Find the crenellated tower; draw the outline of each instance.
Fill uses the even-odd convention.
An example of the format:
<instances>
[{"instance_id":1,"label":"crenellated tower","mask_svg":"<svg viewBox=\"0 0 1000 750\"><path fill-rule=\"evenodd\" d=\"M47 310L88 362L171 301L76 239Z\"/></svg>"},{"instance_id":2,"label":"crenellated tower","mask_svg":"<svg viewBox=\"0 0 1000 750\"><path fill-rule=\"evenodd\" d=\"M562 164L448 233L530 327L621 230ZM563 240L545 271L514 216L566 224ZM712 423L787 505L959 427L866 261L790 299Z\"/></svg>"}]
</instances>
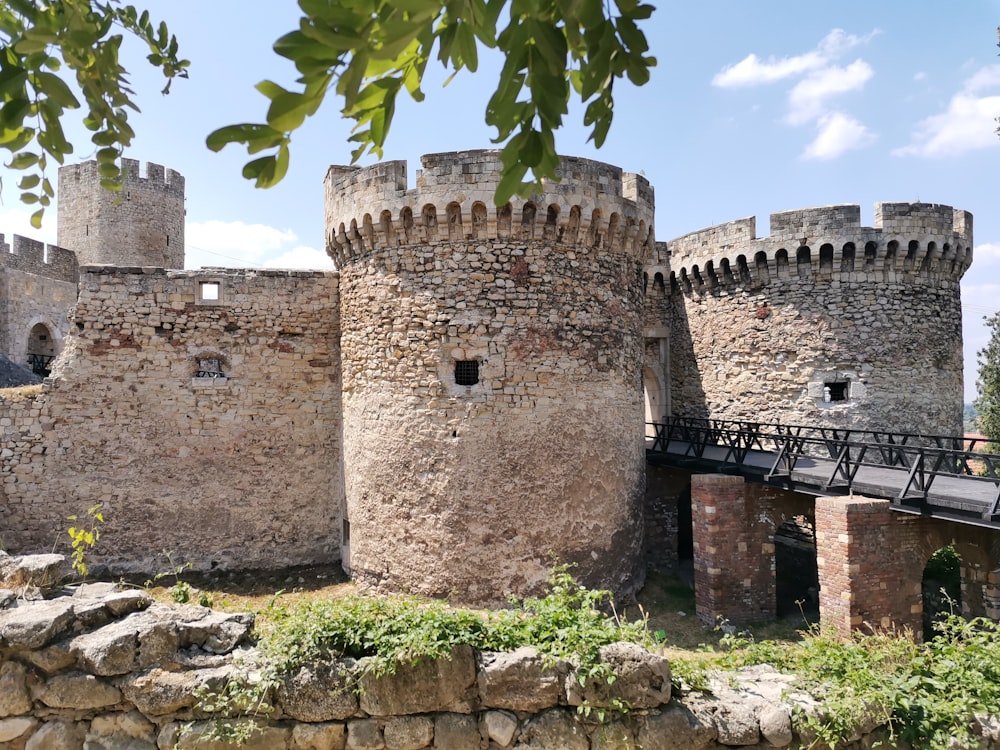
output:
<instances>
[{"instance_id":1,"label":"crenellated tower","mask_svg":"<svg viewBox=\"0 0 1000 750\"><path fill-rule=\"evenodd\" d=\"M178 172L153 163L147 163L144 175L140 174L139 161L122 158L122 191L114 192L104 189L96 160L59 168L58 201L58 244L75 252L81 264L98 264L128 266L150 266L175 269L184 268L185 180Z\"/></svg>"},{"instance_id":2,"label":"crenellated tower","mask_svg":"<svg viewBox=\"0 0 1000 750\"><path fill-rule=\"evenodd\" d=\"M728 419L811 424L948 435L961 434L963 393L960 279L972 261L972 214L937 204L878 203L873 227L862 227L857 205L839 205L771 214L770 236L758 238L753 216L689 234L660 246L661 265L647 267L647 277L660 274L673 301L670 311L670 401L673 414Z\"/></svg>"},{"instance_id":3,"label":"crenellated tower","mask_svg":"<svg viewBox=\"0 0 1000 750\"><path fill-rule=\"evenodd\" d=\"M346 503L343 560L356 580L374 587L446 596L473 603L502 603L508 593L526 594L540 588L554 559L577 565L576 573L588 584L628 593L643 579L641 499L644 483L641 377L642 262L653 249L653 192L645 178L587 159L562 158L558 183L546 184L542 193L495 208L492 199L501 173L499 151L473 151L423 156L415 188L407 189L406 162L388 162L365 168L331 167L326 178L327 249L340 270L344 461Z\"/></svg>"}]
</instances>

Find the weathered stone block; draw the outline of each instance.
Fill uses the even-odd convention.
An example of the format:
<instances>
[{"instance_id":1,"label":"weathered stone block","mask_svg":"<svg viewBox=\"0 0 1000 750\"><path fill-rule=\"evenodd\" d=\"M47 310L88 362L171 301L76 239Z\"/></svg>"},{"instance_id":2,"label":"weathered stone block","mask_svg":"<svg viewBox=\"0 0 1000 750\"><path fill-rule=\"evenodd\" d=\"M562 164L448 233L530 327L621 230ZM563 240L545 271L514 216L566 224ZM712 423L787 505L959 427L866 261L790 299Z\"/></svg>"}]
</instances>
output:
<instances>
[{"instance_id":1,"label":"weathered stone block","mask_svg":"<svg viewBox=\"0 0 1000 750\"><path fill-rule=\"evenodd\" d=\"M116 687L101 681L92 675L77 672L53 676L40 684L32 691L35 698L51 708L90 709L100 708L117 704L121 700L122 694Z\"/></svg>"},{"instance_id":2,"label":"weathered stone block","mask_svg":"<svg viewBox=\"0 0 1000 750\"><path fill-rule=\"evenodd\" d=\"M515 747L527 750L588 750L590 743L586 733L570 711L563 709L549 709L528 721L524 726Z\"/></svg>"},{"instance_id":3,"label":"weathered stone block","mask_svg":"<svg viewBox=\"0 0 1000 750\"><path fill-rule=\"evenodd\" d=\"M482 654L479 661L478 686L481 704L485 707L504 708L517 711L536 711L558 705L563 697L563 686L570 667L565 663L551 664L534 648L523 647L511 652Z\"/></svg>"},{"instance_id":4,"label":"weathered stone block","mask_svg":"<svg viewBox=\"0 0 1000 750\"><path fill-rule=\"evenodd\" d=\"M301 721L314 722L342 720L352 716L358 711L358 697L355 691L356 683L352 670L353 662L339 662L333 664L304 667L294 674L286 678L277 690L277 701L286 715Z\"/></svg>"},{"instance_id":5,"label":"weathered stone block","mask_svg":"<svg viewBox=\"0 0 1000 750\"><path fill-rule=\"evenodd\" d=\"M359 682L361 711L373 716L401 715L445 711L469 712L476 699L474 686L476 681L475 660L472 648L463 645L454 647L450 659L424 660L414 664L402 664L397 666L395 673L378 677L371 674L364 675Z\"/></svg>"},{"instance_id":6,"label":"weathered stone block","mask_svg":"<svg viewBox=\"0 0 1000 750\"><path fill-rule=\"evenodd\" d=\"M662 656L650 653L636 644L616 643L600 648L600 661L610 667L616 679L610 684L605 680L590 678L582 686L575 673L569 674L565 680L567 703L573 707L585 702L592 706L612 706L617 699L636 709L645 709L657 707L669 701L671 692L671 673L668 660Z\"/></svg>"},{"instance_id":7,"label":"weathered stone block","mask_svg":"<svg viewBox=\"0 0 1000 750\"><path fill-rule=\"evenodd\" d=\"M0 664L0 717L14 716L28 713L32 707L32 701L26 683L27 672L22 664L7 661Z\"/></svg>"},{"instance_id":8,"label":"weathered stone block","mask_svg":"<svg viewBox=\"0 0 1000 750\"><path fill-rule=\"evenodd\" d=\"M432 718L424 716L407 716L391 718L386 721L383 730L383 734L386 750L420 750L430 745L435 733L435 723Z\"/></svg>"}]
</instances>

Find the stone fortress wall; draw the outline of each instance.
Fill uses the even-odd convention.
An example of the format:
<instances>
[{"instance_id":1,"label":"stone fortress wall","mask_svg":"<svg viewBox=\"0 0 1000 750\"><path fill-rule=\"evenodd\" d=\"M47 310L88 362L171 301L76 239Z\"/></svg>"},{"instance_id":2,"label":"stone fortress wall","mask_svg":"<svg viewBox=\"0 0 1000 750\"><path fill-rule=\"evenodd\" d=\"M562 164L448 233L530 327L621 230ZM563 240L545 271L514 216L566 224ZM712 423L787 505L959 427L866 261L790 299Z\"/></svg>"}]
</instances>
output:
<instances>
[{"instance_id":1,"label":"stone fortress wall","mask_svg":"<svg viewBox=\"0 0 1000 750\"><path fill-rule=\"evenodd\" d=\"M98 264L184 268L185 180L179 172L148 162L143 176L138 160L122 159L121 191L113 192L102 188L102 179L95 160L62 167L59 172L57 215L58 227L57 244L75 251L81 264Z\"/></svg>"},{"instance_id":2,"label":"stone fortress wall","mask_svg":"<svg viewBox=\"0 0 1000 750\"><path fill-rule=\"evenodd\" d=\"M14 234L8 243L4 235L0 234L0 352L6 353L13 361L21 365L28 364L28 354L44 354L50 357L59 353L62 340L69 331L68 313L75 301L78 277L78 266L75 253L54 245L49 245Z\"/></svg>"},{"instance_id":3,"label":"stone fortress wall","mask_svg":"<svg viewBox=\"0 0 1000 750\"><path fill-rule=\"evenodd\" d=\"M752 217L689 234L667 243L670 267L668 284L672 293L670 371L673 411L680 415L769 422L802 423L932 434L961 435L962 359L960 280L972 259L972 214L936 204L878 203L873 227L862 227L858 205L831 206L771 214L771 236L758 238Z\"/></svg>"},{"instance_id":4,"label":"stone fortress wall","mask_svg":"<svg viewBox=\"0 0 1000 750\"><path fill-rule=\"evenodd\" d=\"M115 572L163 570L162 550L198 566L273 567L335 560L339 544L340 424L337 275L331 272L201 270L197 271L84 266L70 335L42 396L0 405L0 534L7 549L50 550L55 542L66 542L67 519L100 501L106 518L96 559L104 554Z\"/></svg>"},{"instance_id":5,"label":"stone fortress wall","mask_svg":"<svg viewBox=\"0 0 1000 750\"><path fill-rule=\"evenodd\" d=\"M497 151L425 156L416 189L406 190L406 164L398 162L362 169L332 167L326 181L328 241L340 269L346 519L351 537L343 559L354 577L369 584L483 603L504 603L507 593L535 591L544 583L552 556L575 564L583 582L625 593L642 585L641 500L644 483L641 394L641 264L652 243L652 194L645 180L581 158L563 161L564 182L498 209L491 204L500 165Z\"/></svg>"}]
</instances>

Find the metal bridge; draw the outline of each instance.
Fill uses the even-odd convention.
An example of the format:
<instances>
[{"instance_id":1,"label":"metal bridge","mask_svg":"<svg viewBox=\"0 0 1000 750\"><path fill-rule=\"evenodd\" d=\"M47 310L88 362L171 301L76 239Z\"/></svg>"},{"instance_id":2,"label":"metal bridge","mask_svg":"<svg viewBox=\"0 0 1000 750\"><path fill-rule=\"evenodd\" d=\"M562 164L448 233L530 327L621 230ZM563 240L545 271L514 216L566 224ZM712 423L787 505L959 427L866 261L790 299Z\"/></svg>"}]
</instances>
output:
<instances>
[{"instance_id":1,"label":"metal bridge","mask_svg":"<svg viewBox=\"0 0 1000 750\"><path fill-rule=\"evenodd\" d=\"M891 500L893 510L930 516L980 526L1000 528L1000 442L952 436L935 436L835 428L677 417L647 425L652 436L647 439L647 456L656 463L696 472L735 473L757 482L815 495L855 494Z\"/></svg>"}]
</instances>

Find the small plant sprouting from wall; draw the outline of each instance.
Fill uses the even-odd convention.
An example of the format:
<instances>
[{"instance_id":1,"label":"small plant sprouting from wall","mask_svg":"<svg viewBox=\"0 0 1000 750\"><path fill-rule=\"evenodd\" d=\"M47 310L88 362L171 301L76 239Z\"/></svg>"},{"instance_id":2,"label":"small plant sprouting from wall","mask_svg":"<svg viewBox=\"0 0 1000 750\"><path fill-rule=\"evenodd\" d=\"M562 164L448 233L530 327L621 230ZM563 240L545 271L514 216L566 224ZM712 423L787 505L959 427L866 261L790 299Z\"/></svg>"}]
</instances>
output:
<instances>
[{"instance_id":1,"label":"small plant sprouting from wall","mask_svg":"<svg viewBox=\"0 0 1000 750\"><path fill-rule=\"evenodd\" d=\"M72 525L67 530L72 545L71 562L73 570L81 577L86 577L89 571L89 567L86 561L88 554L99 541L101 532L101 526L105 521L100 502L88 508L81 526ZM81 520L79 516L73 515L66 519L73 522Z\"/></svg>"}]
</instances>

